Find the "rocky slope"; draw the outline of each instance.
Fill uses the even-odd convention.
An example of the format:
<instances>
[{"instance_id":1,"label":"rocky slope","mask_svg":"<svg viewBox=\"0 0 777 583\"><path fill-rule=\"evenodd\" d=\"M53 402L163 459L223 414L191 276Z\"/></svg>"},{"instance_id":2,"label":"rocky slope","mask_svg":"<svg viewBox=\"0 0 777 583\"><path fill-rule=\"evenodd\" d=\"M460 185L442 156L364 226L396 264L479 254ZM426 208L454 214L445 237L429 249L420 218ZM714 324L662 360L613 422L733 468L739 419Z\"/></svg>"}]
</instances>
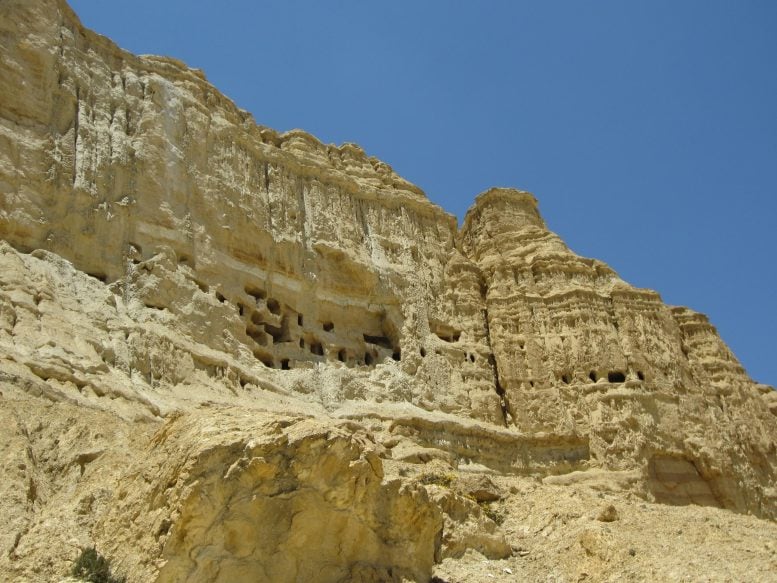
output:
<instances>
[{"instance_id":1,"label":"rocky slope","mask_svg":"<svg viewBox=\"0 0 777 583\"><path fill-rule=\"evenodd\" d=\"M0 7L0 357L3 516L1 575L12 582L64 578L80 549L94 545L131 581L366 581L485 580L489 574L537 579L738 578L755 568L762 580L777 571L767 533L777 534L777 399L773 390L751 380L702 314L665 305L656 292L631 287L601 262L579 257L545 227L532 194L496 188L479 195L462 226L382 162L353 145L330 146L299 130L281 134L262 127L191 69L172 59L132 55L84 28L62 0L1 0ZM747 560L736 552L706 564L665 561L666 548L645 541L683 528L687 519L694 533L676 539L690 549L710 520L753 544ZM721 553L725 536L705 541L710 552ZM614 507L590 514L603 498Z\"/></svg>"}]
</instances>

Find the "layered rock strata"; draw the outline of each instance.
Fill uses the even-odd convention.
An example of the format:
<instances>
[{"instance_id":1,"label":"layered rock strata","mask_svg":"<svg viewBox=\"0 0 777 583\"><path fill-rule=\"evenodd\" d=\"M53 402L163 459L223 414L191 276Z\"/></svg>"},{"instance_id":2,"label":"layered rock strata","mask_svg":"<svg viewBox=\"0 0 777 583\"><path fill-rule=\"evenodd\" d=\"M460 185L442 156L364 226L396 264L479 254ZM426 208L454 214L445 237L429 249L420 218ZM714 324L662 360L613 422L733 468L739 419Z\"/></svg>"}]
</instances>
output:
<instances>
[{"instance_id":1,"label":"layered rock strata","mask_svg":"<svg viewBox=\"0 0 777 583\"><path fill-rule=\"evenodd\" d=\"M2 8L8 30L3 39L0 176L3 192L0 233L19 250L47 249L71 261L81 270L108 284L121 281L122 293L156 309L183 317L193 304L203 318L179 318L189 338L254 365L255 361L276 369L310 368L327 362L356 370L356 377L385 360L394 360L414 399L436 409L497 421L502 420L478 298L467 297L478 288L465 260L452 254L456 232L455 219L428 201L418 189L354 145L327 146L300 130L280 134L261 126L212 87L201 74L172 59L132 56L107 40L84 30L66 4L52 0L32 3L6 2ZM421 351L433 354L434 366L422 367ZM413 381L420 366L424 387ZM457 391L442 391L450 384L460 385ZM184 280L192 292L180 293Z\"/></svg>"},{"instance_id":2,"label":"layered rock strata","mask_svg":"<svg viewBox=\"0 0 777 583\"><path fill-rule=\"evenodd\" d=\"M750 378L704 316L687 309L667 307L655 291L630 287L602 262L578 257L554 234L547 230L532 194L505 189L493 189L481 194L465 219L461 235L461 248L481 269L485 283L485 308L499 384L510 421L522 432L585 438L591 460L613 469L647 467L648 482L657 497L682 502L705 500L711 504L759 513L770 507L767 514L773 517L775 465L767 460L775 457L774 416L764 402L762 390ZM746 493L734 483L732 476L749 474L755 488ZM744 415L751 432L737 429ZM757 477L753 473L753 461L766 472ZM580 455L580 451L570 450L570 456Z\"/></svg>"},{"instance_id":3,"label":"layered rock strata","mask_svg":"<svg viewBox=\"0 0 777 583\"><path fill-rule=\"evenodd\" d=\"M710 506L777 518L777 399L772 388L753 383L703 314L664 305L657 292L631 287L600 261L579 257L545 226L531 193L497 187L478 196L462 227L414 186L354 145L330 146L299 130L280 134L255 122L194 71L174 59L132 55L83 27L63 0L0 1L0 355L0 400L3 404L5 523L0 571L9 581L61 576L78 548L98 544L133 581L220 580L426 580L439 560L457 560L472 550L497 560L513 552L491 504L503 500L509 488L490 493L463 487L471 476L577 485L603 476L635 497L664 504Z\"/></svg>"}]
</instances>

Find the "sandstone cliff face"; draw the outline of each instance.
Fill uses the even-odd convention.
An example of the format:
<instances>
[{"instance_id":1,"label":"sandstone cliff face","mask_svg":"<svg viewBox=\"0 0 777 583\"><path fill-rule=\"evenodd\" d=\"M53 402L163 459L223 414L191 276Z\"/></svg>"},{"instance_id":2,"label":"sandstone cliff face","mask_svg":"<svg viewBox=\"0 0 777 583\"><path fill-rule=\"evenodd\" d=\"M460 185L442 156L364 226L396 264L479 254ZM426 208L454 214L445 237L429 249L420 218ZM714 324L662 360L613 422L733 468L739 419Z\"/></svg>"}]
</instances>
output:
<instances>
[{"instance_id":1,"label":"sandstone cliff face","mask_svg":"<svg viewBox=\"0 0 777 583\"><path fill-rule=\"evenodd\" d=\"M385 481L381 460L368 434L311 420L232 411L216 417L207 411L171 421L151 439L154 454L131 469L116 496L116 503L97 530L112 542L112 555L132 560L140 543L151 558L161 558L157 581L279 581L399 580L404 577L423 581L431 570L442 534L442 517L422 486L405 484L399 479ZM141 506L147 509L128 530L124 525L125 517ZM148 578L156 570L146 567Z\"/></svg>"},{"instance_id":2,"label":"sandstone cliff face","mask_svg":"<svg viewBox=\"0 0 777 583\"><path fill-rule=\"evenodd\" d=\"M533 195L510 189L491 189L478 197L462 226L384 164L353 145L327 146L298 129L284 134L259 126L192 69L172 59L134 56L82 27L65 2L4 0L0 4L0 396L3 433L3 550L0 571L7 580L47 580L65 573L77 550L97 543L133 581L224 580L427 580L440 561L465 561L468 552L503 560L514 552L493 503L514 510L509 497L541 479L551 487L598 488L664 504L712 506L773 519L777 516L777 401L773 389L753 383L703 315L665 305L655 291L632 288L602 262L579 257L545 227ZM487 475L497 481L492 490L467 487L469 478Z\"/></svg>"},{"instance_id":3,"label":"sandstone cliff face","mask_svg":"<svg viewBox=\"0 0 777 583\"><path fill-rule=\"evenodd\" d=\"M84 30L67 6L55 1L33 3L5 2L3 21L14 28L3 39L2 87L3 151L0 179L5 186L0 226L6 240L21 250L46 249L70 260L81 270L107 282L123 281L124 293L151 307L185 317L193 302L202 318L180 318L189 338L246 362L284 370L334 361L355 369L348 379L368 376L371 368L389 358L399 363L395 371L414 398L434 408L498 421L501 414L488 358L466 363L467 350L488 352L479 314L455 309L445 291L456 286L459 269L446 269L456 237L455 219L430 203L418 189L354 145L327 146L300 130L282 134L258 126L196 72L171 59L137 57L121 51L106 39ZM462 329L461 318L473 320L472 338L445 356L447 378L441 378L438 365L425 372L432 382L448 384L463 375L476 380L441 399L413 381L421 346L438 341L432 332ZM180 293L182 279L193 292Z\"/></svg>"},{"instance_id":4,"label":"sandstone cliff face","mask_svg":"<svg viewBox=\"0 0 777 583\"><path fill-rule=\"evenodd\" d=\"M603 263L574 255L544 224L532 194L495 188L480 196L466 217L462 232L462 248L482 270L486 287L485 300L492 348L508 415L518 429L528 432L546 432L587 443L591 460L613 469L647 467L648 483L657 498L674 502L693 501L775 516L775 465L767 460L775 458L774 417L761 399L763 391L752 382L705 317L686 309L665 306L656 292L630 287ZM732 476L746 476L754 488L744 491ZM753 432L738 430L743 420ZM753 460L765 473L754 472Z\"/></svg>"}]
</instances>

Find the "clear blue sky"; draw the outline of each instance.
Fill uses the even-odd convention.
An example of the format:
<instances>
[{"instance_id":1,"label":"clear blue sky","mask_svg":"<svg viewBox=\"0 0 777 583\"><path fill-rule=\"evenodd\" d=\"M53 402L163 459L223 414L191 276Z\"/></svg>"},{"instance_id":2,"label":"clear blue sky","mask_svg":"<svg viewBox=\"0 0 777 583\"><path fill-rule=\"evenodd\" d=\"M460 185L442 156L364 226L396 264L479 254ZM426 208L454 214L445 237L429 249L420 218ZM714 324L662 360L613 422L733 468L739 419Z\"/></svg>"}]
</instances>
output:
<instances>
[{"instance_id":1,"label":"clear blue sky","mask_svg":"<svg viewBox=\"0 0 777 583\"><path fill-rule=\"evenodd\" d=\"M476 194L494 185L519 187L534 192L547 223L578 253L607 261L630 283L658 290L669 304L687 305L708 315L754 379L777 386L777 0L632 1L515 1L395 0L391 2L297 0L239 1L71 0L83 23L133 52L171 55L204 70L210 81L263 124L281 130L303 128L329 143L356 142L425 190L430 198L461 219Z\"/></svg>"}]
</instances>

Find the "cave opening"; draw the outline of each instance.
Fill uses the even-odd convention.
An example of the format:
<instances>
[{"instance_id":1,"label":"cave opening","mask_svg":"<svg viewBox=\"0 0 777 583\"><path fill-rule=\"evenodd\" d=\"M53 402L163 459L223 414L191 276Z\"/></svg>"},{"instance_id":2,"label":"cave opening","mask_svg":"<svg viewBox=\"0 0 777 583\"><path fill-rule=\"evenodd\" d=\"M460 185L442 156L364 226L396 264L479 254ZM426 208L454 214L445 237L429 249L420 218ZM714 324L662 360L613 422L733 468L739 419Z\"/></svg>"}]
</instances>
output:
<instances>
[{"instance_id":1,"label":"cave opening","mask_svg":"<svg viewBox=\"0 0 777 583\"><path fill-rule=\"evenodd\" d=\"M280 304L276 299L271 298L267 300L267 307L270 312L275 315L280 315L281 311Z\"/></svg>"},{"instance_id":2,"label":"cave opening","mask_svg":"<svg viewBox=\"0 0 777 583\"><path fill-rule=\"evenodd\" d=\"M255 286L250 285L246 285L244 288L245 293L253 297L257 301L265 299L267 295L265 291Z\"/></svg>"}]
</instances>

